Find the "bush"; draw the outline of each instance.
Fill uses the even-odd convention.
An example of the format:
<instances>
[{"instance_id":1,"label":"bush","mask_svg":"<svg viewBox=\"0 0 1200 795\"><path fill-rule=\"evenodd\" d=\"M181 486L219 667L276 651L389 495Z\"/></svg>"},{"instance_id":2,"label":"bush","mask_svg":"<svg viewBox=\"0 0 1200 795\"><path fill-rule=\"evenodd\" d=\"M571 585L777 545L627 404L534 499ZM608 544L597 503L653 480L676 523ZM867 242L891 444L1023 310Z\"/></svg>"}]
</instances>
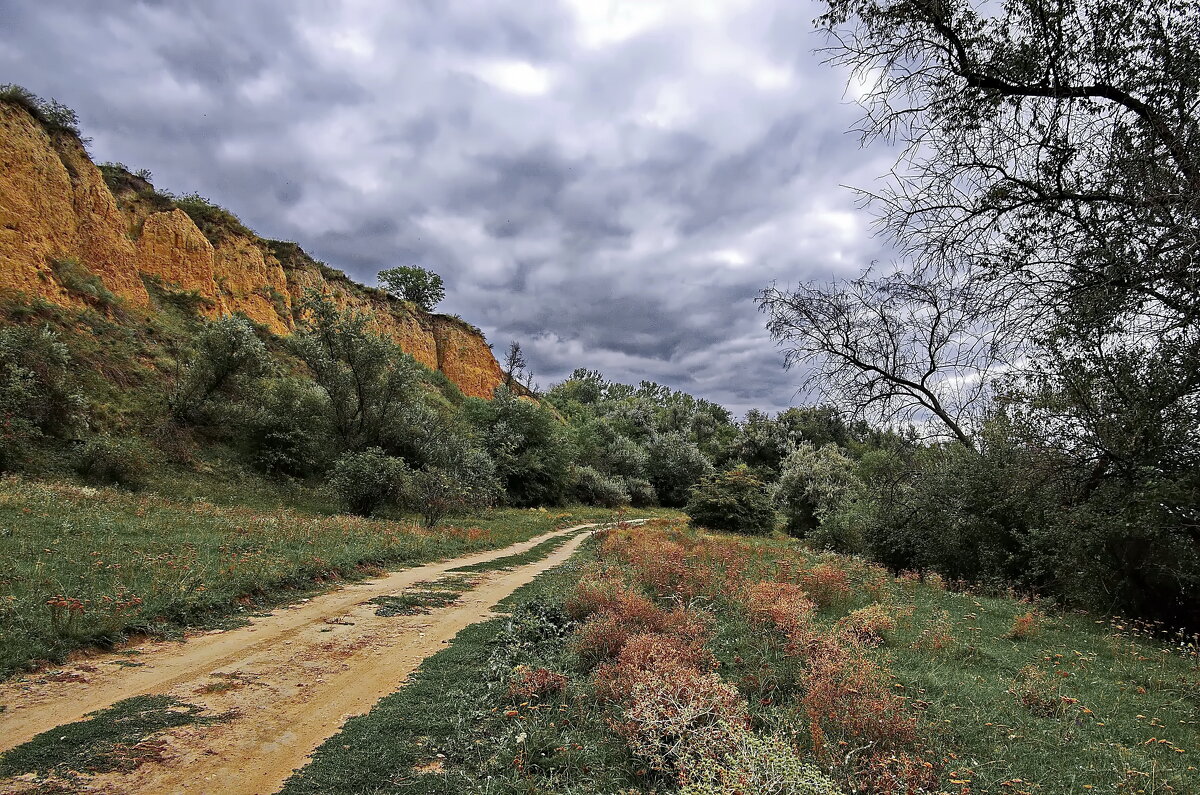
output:
<instances>
[{"instance_id":1,"label":"bush","mask_svg":"<svg viewBox=\"0 0 1200 795\"><path fill-rule=\"evenodd\" d=\"M24 108L48 130L52 132L67 132L78 138L81 134L78 116L73 109L53 99L46 100L21 86L14 84L0 85L0 102L7 102Z\"/></svg>"},{"instance_id":2,"label":"bush","mask_svg":"<svg viewBox=\"0 0 1200 795\"><path fill-rule=\"evenodd\" d=\"M215 247L232 234L252 238L253 234L234 214L196 193L174 198L175 205L188 215L205 236Z\"/></svg>"},{"instance_id":3,"label":"bush","mask_svg":"<svg viewBox=\"0 0 1200 795\"><path fill-rule=\"evenodd\" d=\"M748 534L764 535L773 532L775 525L775 514L766 485L747 468L743 466L721 473L705 477L693 491L686 510L693 523L712 529Z\"/></svg>"},{"instance_id":4,"label":"bush","mask_svg":"<svg viewBox=\"0 0 1200 795\"><path fill-rule=\"evenodd\" d=\"M697 445L691 442L682 433L670 432L658 436L651 440L647 446L648 459L647 466L648 477L659 499L664 506L681 507L687 503L691 488L705 476L712 472L712 465Z\"/></svg>"},{"instance_id":5,"label":"bush","mask_svg":"<svg viewBox=\"0 0 1200 795\"><path fill-rule=\"evenodd\" d=\"M442 278L432 271L418 267L399 267L379 271L378 280L382 288L391 295L399 299L415 303L427 312L432 310L446 296Z\"/></svg>"},{"instance_id":6,"label":"bush","mask_svg":"<svg viewBox=\"0 0 1200 795\"><path fill-rule=\"evenodd\" d=\"M630 494L626 491L625 484L616 478L606 476L589 466L577 466L574 470L575 483L573 489L575 499L585 504L613 508L629 505L631 501Z\"/></svg>"},{"instance_id":7,"label":"bush","mask_svg":"<svg viewBox=\"0 0 1200 795\"><path fill-rule=\"evenodd\" d=\"M730 752L722 759L700 759L688 772L688 782L680 791L680 795L742 795L746 793L760 793L772 795L838 795L841 791L835 782L813 765L805 762L793 746L775 737L760 737L749 731L735 732L735 742Z\"/></svg>"},{"instance_id":8,"label":"bush","mask_svg":"<svg viewBox=\"0 0 1200 795\"><path fill-rule=\"evenodd\" d=\"M24 454L30 440L44 434L64 435L73 430L82 420L84 400L73 388L72 358L67 348L50 328L10 327L0 329L0 469L11 468Z\"/></svg>"},{"instance_id":9,"label":"bush","mask_svg":"<svg viewBox=\"0 0 1200 795\"><path fill-rule=\"evenodd\" d=\"M268 353L250 321L243 317L230 315L206 324L197 336L195 350L169 398L169 406L174 418L189 422L200 422L210 400L219 393L234 395L248 382L264 374L268 368Z\"/></svg>"},{"instance_id":10,"label":"bush","mask_svg":"<svg viewBox=\"0 0 1200 795\"><path fill-rule=\"evenodd\" d=\"M859 484L854 472L854 464L836 445L828 444L820 448L804 443L795 448L781 464L781 475L774 492L774 498L785 518L787 531L793 536L804 537L814 530L833 512L847 502Z\"/></svg>"},{"instance_id":11,"label":"bush","mask_svg":"<svg viewBox=\"0 0 1200 795\"><path fill-rule=\"evenodd\" d=\"M405 504L419 512L426 527L435 527L446 517L477 511L492 504L495 496L494 477L488 472L467 473L461 470L453 471L427 465L411 475L406 489Z\"/></svg>"},{"instance_id":12,"label":"bush","mask_svg":"<svg viewBox=\"0 0 1200 795\"><path fill-rule=\"evenodd\" d=\"M641 478L626 478L625 487L632 505L637 508L652 507L658 505L658 498L653 486L649 481Z\"/></svg>"},{"instance_id":13,"label":"bush","mask_svg":"<svg viewBox=\"0 0 1200 795\"><path fill-rule=\"evenodd\" d=\"M302 378L266 379L254 405L250 410L245 435L252 461L260 469L268 473L304 477L322 469L327 459L330 434L328 424L329 406L327 397L313 382Z\"/></svg>"},{"instance_id":14,"label":"bush","mask_svg":"<svg viewBox=\"0 0 1200 795\"><path fill-rule=\"evenodd\" d=\"M50 263L51 268L62 287L70 293L83 299L94 306L104 309L108 309L120 306L122 302L120 298L110 291L99 277L76 259L72 258L52 259Z\"/></svg>"},{"instance_id":15,"label":"bush","mask_svg":"<svg viewBox=\"0 0 1200 795\"><path fill-rule=\"evenodd\" d=\"M379 448L372 448L362 452L345 454L335 462L328 479L329 486L343 507L349 512L367 517L383 505L396 502L402 497L409 477L409 470L402 460L388 456Z\"/></svg>"},{"instance_id":16,"label":"bush","mask_svg":"<svg viewBox=\"0 0 1200 795\"><path fill-rule=\"evenodd\" d=\"M89 441L78 450L75 462L75 470L88 481L97 485L115 485L132 490L144 487L149 468L146 448L132 439L116 439L102 435Z\"/></svg>"}]
</instances>

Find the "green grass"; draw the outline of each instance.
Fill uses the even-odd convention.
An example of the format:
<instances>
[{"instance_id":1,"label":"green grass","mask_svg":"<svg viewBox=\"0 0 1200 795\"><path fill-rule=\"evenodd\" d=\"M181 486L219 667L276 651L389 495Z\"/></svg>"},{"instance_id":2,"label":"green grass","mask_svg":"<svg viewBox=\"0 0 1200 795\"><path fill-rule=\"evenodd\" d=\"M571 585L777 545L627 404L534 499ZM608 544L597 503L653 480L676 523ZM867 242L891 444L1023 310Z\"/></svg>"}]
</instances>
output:
<instances>
[{"instance_id":1,"label":"green grass","mask_svg":"<svg viewBox=\"0 0 1200 795\"><path fill-rule=\"evenodd\" d=\"M131 698L92 714L86 719L54 728L0 755L0 779L33 773L43 777L51 774L68 778L78 772L92 773L131 770L141 763L157 756L159 749L149 742L158 734L172 728L221 720L221 716L203 716L200 709L167 696L157 695Z\"/></svg>"},{"instance_id":2,"label":"green grass","mask_svg":"<svg viewBox=\"0 0 1200 795\"><path fill-rule=\"evenodd\" d=\"M541 542L524 552L513 554L474 564L458 567L448 570L452 572L475 573L512 569L547 557L570 540L576 535L583 532L587 532L592 528L585 528L580 530L554 537Z\"/></svg>"},{"instance_id":3,"label":"green grass","mask_svg":"<svg viewBox=\"0 0 1200 795\"><path fill-rule=\"evenodd\" d=\"M1104 621L1082 613L1053 614L1043 621L1039 632L1019 641L1006 637L1016 617L1029 611L1029 604L920 587L903 598L917 609L913 619L881 653L909 697L929 705L923 712L945 748L958 756L952 772L958 771L976 793L1033 792L1058 794L1095 792L1200 793L1200 660L1192 650L1144 638L1129 623ZM942 611L948 614L956 644L947 651L932 653L911 648L918 635ZM1030 689L1039 700L1058 706L1030 709L1018 699L1023 689Z\"/></svg>"},{"instance_id":4,"label":"green grass","mask_svg":"<svg viewBox=\"0 0 1200 795\"><path fill-rule=\"evenodd\" d=\"M11 674L38 660L57 660L83 645L115 643L130 633L176 634L182 628L235 619L329 583L477 551L503 547L569 524L611 520L612 512L603 509L573 508L554 511L499 509L428 532L406 520L361 518L281 507L272 496L258 496L256 507L234 504L232 493L221 504L178 491L176 497L11 478L0 479L0 591L0 674ZM247 490L245 500L255 499L256 492Z\"/></svg>"},{"instance_id":5,"label":"green grass","mask_svg":"<svg viewBox=\"0 0 1200 795\"><path fill-rule=\"evenodd\" d=\"M448 606L459 601L462 594L471 589L475 584L474 580L459 576L450 576L431 582L419 583L397 596L383 596L372 599L370 603L379 606L375 615L388 617L402 615L426 614L435 609Z\"/></svg>"}]
</instances>

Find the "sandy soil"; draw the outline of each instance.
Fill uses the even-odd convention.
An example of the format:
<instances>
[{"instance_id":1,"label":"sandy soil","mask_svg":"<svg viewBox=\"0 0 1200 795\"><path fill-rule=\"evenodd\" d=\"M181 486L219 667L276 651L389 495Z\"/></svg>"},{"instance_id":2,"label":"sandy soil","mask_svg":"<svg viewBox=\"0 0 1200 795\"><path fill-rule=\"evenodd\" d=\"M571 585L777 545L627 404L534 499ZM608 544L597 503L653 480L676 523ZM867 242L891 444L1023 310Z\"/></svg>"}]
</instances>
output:
<instances>
[{"instance_id":1,"label":"sandy soil","mask_svg":"<svg viewBox=\"0 0 1200 795\"><path fill-rule=\"evenodd\" d=\"M193 636L185 642L156 642L139 645L140 655L104 655L0 684L0 702L9 708L0 714L0 751L24 742L38 734L135 695L162 693L205 707L211 713L230 713L229 719L215 724L180 727L165 734L162 761L148 762L129 774L96 776L88 790L115 793L195 793L259 795L276 792L293 770L304 764L308 755L350 717L367 712L380 698L395 691L418 665L467 625L490 617L492 606L538 575L566 561L587 535L577 535L547 557L517 569L476 575L476 585L455 604L424 615L379 617L368 599L397 594L417 583L436 579L453 568L521 552L548 538L592 525L582 525L538 537L510 547L399 571L380 579L354 584L278 609L242 628Z\"/></svg>"}]
</instances>

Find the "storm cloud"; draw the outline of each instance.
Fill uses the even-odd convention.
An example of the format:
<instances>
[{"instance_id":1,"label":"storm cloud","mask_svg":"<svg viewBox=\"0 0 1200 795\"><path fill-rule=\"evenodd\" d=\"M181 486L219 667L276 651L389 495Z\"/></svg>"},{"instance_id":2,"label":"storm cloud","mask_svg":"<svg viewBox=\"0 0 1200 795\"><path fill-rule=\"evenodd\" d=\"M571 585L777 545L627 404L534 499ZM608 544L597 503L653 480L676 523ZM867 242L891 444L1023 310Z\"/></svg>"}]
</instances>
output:
<instances>
[{"instance_id":1,"label":"storm cloud","mask_svg":"<svg viewBox=\"0 0 1200 795\"><path fill-rule=\"evenodd\" d=\"M854 274L886 253L846 185L869 186L893 159L885 149L861 150L850 130L860 113L846 93L848 76L821 62L815 3L780 0L547 0L537 2L244 0L175 3L152 0L7 0L0 14L0 77L76 108L95 157L153 171L156 186L178 193L197 192L234 211L262 236L298 241L307 251L370 285L381 268L416 263L442 273L450 294L440 308L481 326L498 350L519 339L543 387L584 366L621 381L655 380L722 403L739 413L753 406L773 410L795 403L798 374L785 372L753 299L765 285Z\"/></svg>"}]
</instances>

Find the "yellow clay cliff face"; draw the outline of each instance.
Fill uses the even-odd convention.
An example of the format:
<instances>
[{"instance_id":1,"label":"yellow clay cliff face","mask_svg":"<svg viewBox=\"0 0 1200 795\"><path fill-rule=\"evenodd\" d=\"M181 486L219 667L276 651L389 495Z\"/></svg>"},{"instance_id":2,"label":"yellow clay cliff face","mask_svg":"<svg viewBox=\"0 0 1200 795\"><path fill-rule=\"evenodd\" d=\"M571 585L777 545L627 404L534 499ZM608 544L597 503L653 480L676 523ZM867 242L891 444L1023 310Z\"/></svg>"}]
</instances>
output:
<instances>
[{"instance_id":1,"label":"yellow clay cliff face","mask_svg":"<svg viewBox=\"0 0 1200 795\"><path fill-rule=\"evenodd\" d=\"M240 232L223 235L214 245L185 212L173 207L156 208L131 189L115 196L77 138L65 133L50 133L21 107L0 101L0 289L69 306L84 306L84 298L71 292L55 272L54 261L75 260L101 279L105 287L131 306L154 309L142 277L153 277L170 290L193 291L206 299L204 311L212 317L239 312L281 336L295 329L296 308L309 289L329 295L339 306L370 314L375 330L392 338L408 353L430 368L440 369L468 396L488 398L505 377L484 337L461 321L425 312L416 307L365 288L315 262L295 244L269 242Z\"/></svg>"},{"instance_id":2,"label":"yellow clay cliff face","mask_svg":"<svg viewBox=\"0 0 1200 795\"><path fill-rule=\"evenodd\" d=\"M9 287L53 301L68 303L73 301L55 279L52 261L72 258L91 264L90 269L103 280L107 288L137 306L146 306L150 301L134 265L135 253L133 243L125 236L122 216L96 167L91 163L78 140L66 134L51 134L22 109L0 102L0 286Z\"/></svg>"}]
</instances>

